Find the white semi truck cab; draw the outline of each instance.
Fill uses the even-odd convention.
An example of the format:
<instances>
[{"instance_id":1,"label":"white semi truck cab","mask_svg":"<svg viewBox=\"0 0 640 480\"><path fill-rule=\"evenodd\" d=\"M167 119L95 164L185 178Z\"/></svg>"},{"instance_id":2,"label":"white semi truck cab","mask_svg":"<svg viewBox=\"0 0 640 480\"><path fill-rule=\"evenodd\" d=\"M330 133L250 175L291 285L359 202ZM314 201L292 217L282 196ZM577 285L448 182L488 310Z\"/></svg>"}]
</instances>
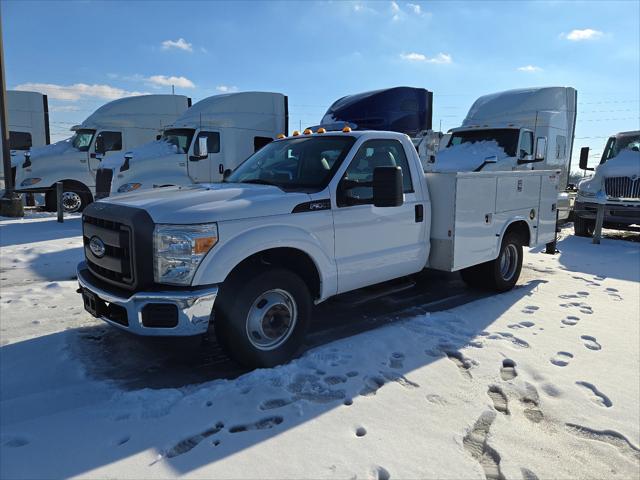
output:
<instances>
[{"instance_id":1,"label":"white semi truck cab","mask_svg":"<svg viewBox=\"0 0 640 480\"><path fill-rule=\"evenodd\" d=\"M38 92L8 90L7 95L8 123L10 143L12 174L15 182L16 170L23 160L25 152L32 148L39 147L50 144L49 113L47 96ZM4 189L4 176L3 165L0 163L0 189Z\"/></svg>"},{"instance_id":2,"label":"white semi truck cab","mask_svg":"<svg viewBox=\"0 0 640 480\"><path fill-rule=\"evenodd\" d=\"M245 159L281 134L286 134L288 129L288 108L287 97L281 93L259 92L240 92L209 97L198 102L164 129L160 138L123 154L115 155L103 162L97 172L97 198L134 190L222 181L225 171L231 171Z\"/></svg>"},{"instance_id":3,"label":"white semi truck cab","mask_svg":"<svg viewBox=\"0 0 640 480\"><path fill-rule=\"evenodd\" d=\"M569 216L569 197L566 192L570 168L576 119L577 91L570 87L540 87L505 91L482 96L473 103L461 127L451 129L447 148L439 152L434 163L428 166L428 171L481 171L534 169L557 169L561 171L558 206L561 221Z\"/></svg>"},{"instance_id":4,"label":"white semi truck cab","mask_svg":"<svg viewBox=\"0 0 640 480\"><path fill-rule=\"evenodd\" d=\"M591 236L594 231L598 205L604 205L603 226L611 228L640 231L640 131L630 131L619 133L610 137L607 142L599 164L596 168L593 176L583 179L578 185L578 191L574 206L574 233L579 236ZM588 167L589 148L584 146L581 150L580 163L580 168L584 170L594 170Z\"/></svg>"},{"instance_id":5,"label":"white semi truck cab","mask_svg":"<svg viewBox=\"0 0 640 480\"><path fill-rule=\"evenodd\" d=\"M63 204L65 211L70 212L82 211L95 197L96 173L101 163L110 157L154 139L165 126L173 122L189 108L191 101L188 97L180 95L143 95L115 100L100 107L81 124L73 127L74 134L71 138L39 148L33 148L18 165L16 179L16 189L20 192L44 192L47 209L56 209L55 184L61 181L64 187Z\"/></svg>"},{"instance_id":6,"label":"white semi truck cab","mask_svg":"<svg viewBox=\"0 0 640 480\"><path fill-rule=\"evenodd\" d=\"M460 272L467 283L506 292L516 284L521 270L523 246L534 246L552 241L555 233L555 204L558 191L559 170L430 173L425 174L414 144L406 134L380 131L353 131L347 127L341 132L328 132L323 128L272 141L241 164L221 183L142 190L102 199L87 207L83 214L84 261L78 265L78 279L86 311L112 325L139 335L174 336L203 334L213 324L219 342L236 361L249 366L269 366L286 361L298 351L310 321L312 306L336 295L431 268Z\"/></svg>"}]
</instances>

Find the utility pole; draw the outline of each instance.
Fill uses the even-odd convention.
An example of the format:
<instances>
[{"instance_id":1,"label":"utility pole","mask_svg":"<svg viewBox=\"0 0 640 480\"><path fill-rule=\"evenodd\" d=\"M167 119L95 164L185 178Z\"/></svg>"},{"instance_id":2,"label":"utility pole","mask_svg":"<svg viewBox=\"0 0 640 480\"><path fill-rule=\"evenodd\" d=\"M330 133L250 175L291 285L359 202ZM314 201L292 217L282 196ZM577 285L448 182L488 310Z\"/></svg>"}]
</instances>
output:
<instances>
[{"instance_id":1,"label":"utility pole","mask_svg":"<svg viewBox=\"0 0 640 480\"><path fill-rule=\"evenodd\" d=\"M4 194L0 200L0 215L11 217L24 217L24 211L21 196L15 193L15 187L11 167L10 137L9 137L5 72L5 67L4 52L2 36L2 15L0 10L0 115L0 130L2 142L2 156L4 175L5 190Z\"/></svg>"}]
</instances>

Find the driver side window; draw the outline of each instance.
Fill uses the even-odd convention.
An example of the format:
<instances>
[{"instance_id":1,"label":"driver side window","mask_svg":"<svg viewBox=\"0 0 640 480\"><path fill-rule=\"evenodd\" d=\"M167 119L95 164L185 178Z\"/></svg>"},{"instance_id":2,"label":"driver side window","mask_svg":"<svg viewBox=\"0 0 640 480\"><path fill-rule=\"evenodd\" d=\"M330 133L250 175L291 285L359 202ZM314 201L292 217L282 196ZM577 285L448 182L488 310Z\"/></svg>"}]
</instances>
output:
<instances>
[{"instance_id":1,"label":"driver side window","mask_svg":"<svg viewBox=\"0 0 640 480\"><path fill-rule=\"evenodd\" d=\"M525 131L522 135L521 139L520 152L520 158L524 158L524 157L529 155L533 155L533 132Z\"/></svg>"},{"instance_id":2,"label":"driver side window","mask_svg":"<svg viewBox=\"0 0 640 480\"><path fill-rule=\"evenodd\" d=\"M403 174L403 193L410 193L414 191L407 159L402 145L398 140L370 140L361 146L347 169L339 185L337 203L339 207L373 203L373 174L375 168L386 166L400 166Z\"/></svg>"}]
</instances>

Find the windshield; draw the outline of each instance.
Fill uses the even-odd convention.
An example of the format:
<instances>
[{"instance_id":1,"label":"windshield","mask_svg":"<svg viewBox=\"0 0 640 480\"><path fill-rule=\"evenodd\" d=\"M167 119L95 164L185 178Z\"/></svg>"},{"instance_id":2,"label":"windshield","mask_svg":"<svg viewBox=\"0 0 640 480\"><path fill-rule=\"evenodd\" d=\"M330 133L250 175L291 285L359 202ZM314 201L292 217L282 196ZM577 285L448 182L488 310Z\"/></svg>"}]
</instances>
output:
<instances>
[{"instance_id":1,"label":"windshield","mask_svg":"<svg viewBox=\"0 0 640 480\"><path fill-rule=\"evenodd\" d=\"M164 131L161 138L177 148L177 153L185 154L188 152L195 130L193 129L170 129Z\"/></svg>"},{"instance_id":2,"label":"windshield","mask_svg":"<svg viewBox=\"0 0 640 480\"><path fill-rule=\"evenodd\" d=\"M605 147L601 161L603 163L612 158L617 156L620 152L626 149L637 151L640 151L640 134L635 134L631 135L622 135L615 137L610 137Z\"/></svg>"},{"instance_id":3,"label":"windshield","mask_svg":"<svg viewBox=\"0 0 640 480\"><path fill-rule=\"evenodd\" d=\"M447 146L448 147L465 143L473 143L485 141L496 141L509 157L516 157L519 134L519 129L489 129L481 130L477 130L463 131L453 133Z\"/></svg>"},{"instance_id":4,"label":"windshield","mask_svg":"<svg viewBox=\"0 0 640 480\"><path fill-rule=\"evenodd\" d=\"M72 138L72 146L80 151L88 151L89 148L94 135L96 131L89 129L80 129L82 130L77 130L75 134Z\"/></svg>"},{"instance_id":5,"label":"windshield","mask_svg":"<svg viewBox=\"0 0 640 480\"><path fill-rule=\"evenodd\" d=\"M294 138L270 143L243 162L225 181L240 183L257 183L274 185L284 189L308 189L314 191L318 191L326 187L355 141L355 137L347 136L315 136Z\"/></svg>"}]
</instances>

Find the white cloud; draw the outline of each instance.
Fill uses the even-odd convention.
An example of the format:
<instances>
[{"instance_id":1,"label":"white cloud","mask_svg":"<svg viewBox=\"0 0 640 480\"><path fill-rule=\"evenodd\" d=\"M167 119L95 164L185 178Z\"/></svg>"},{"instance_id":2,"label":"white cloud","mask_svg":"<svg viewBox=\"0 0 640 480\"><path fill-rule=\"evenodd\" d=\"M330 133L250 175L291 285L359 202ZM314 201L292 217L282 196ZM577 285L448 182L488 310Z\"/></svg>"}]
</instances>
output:
<instances>
[{"instance_id":1,"label":"white cloud","mask_svg":"<svg viewBox=\"0 0 640 480\"><path fill-rule=\"evenodd\" d=\"M17 90L30 91L37 91L46 94L51 99L70 101L76 101L86 97L91 97L112 100L129 96L142 95L147 94L144 92L130 91L104 84L95 84L91 85L82 83L78 83L70 85L63 85L43 83L24 83L13 87Z\"/></svg>"},{"instance_id":2,"label":"white cloud","mask_svg":"<svg viewBox=\"0 0 640 480\"><path fill-rule=\"evenodd\" d=\"M589 28L585 29L573 29L570 33L560 35L568 40L573 41L595 40L603 36L603 32Z\"/></svg>"},{"instance_id":3,"label":"white cloud","mask_svg":"<svg viewBox=\"0 0 640 480\"><path fill-rule=\"evenodd\" d=\"M396 13L400 11L400 8L397 2L393 1L391 1L391 11L394 13Z\"/></svg>"},{"instance_id":4,"label":"white cloud","mask_svg":"<svg viewBox=\"0 0 640 480\"><path fill-rule=\"evenodd\" d=\"M517 68L518 71L526 72L530 73L542 71L542 68L537 66L531 65L525 65L527 66L522 66Z\"/></svg>"},{"instance_id":5,"label":"white cloud","mask_svg":"<svg viewBox=\"0 0 640 480\"><path fill-rule=\"evenodd\" d=\"M439 53L434 57L429 57L420 53L412 52L406 54L404 53L400 55L401 59L412 62L416 62L438 64L448 64L452 63L452 58L450 54Z\"/></svg>"},{"instance_id":6,"label":"white cloud","mask_svg":"<svg viewBox=\"0 0 640 480\"><path fill-rule=\"evenodd\" d=\"M195 88L195 84L190 80L183 76L173 76L157 75L153 75L145 79L150 83L159 86L172 86L186 88Z\"/></svg>"},{"instance_id":7,"label":"white cloud","mask_svg":"<svg viewBox=\"0 0 640 480\"><path fill-rule=\"evenodd\" d=\"M162 50L178 49L186 51L191 52L193 51L193 47L191 43L188 43L184 38L180 38L176 41L170 40L166 40L162 42Z\"/></svg>"},{"instance_id":8,"label":"white cloud","mask_svg":"<svg viewBox=\"0 0 640 480\"><path fill-rule=\"evenodd\" d=\"M409 3L407 5L415 14L420 16L423 12L422 11L421 5L417 4Z\"/></svg>"},{"instance_id":9,"label":"white cloud","mask_svg":"<svg viewBox=\"0 0 640 480\"><path fill-rule=\"evenodd\" d=\"M223 93L230 93L238 91L238 88L235 86L221 85L216 86L216 91Z\"/></svg>"}]
</instances>

